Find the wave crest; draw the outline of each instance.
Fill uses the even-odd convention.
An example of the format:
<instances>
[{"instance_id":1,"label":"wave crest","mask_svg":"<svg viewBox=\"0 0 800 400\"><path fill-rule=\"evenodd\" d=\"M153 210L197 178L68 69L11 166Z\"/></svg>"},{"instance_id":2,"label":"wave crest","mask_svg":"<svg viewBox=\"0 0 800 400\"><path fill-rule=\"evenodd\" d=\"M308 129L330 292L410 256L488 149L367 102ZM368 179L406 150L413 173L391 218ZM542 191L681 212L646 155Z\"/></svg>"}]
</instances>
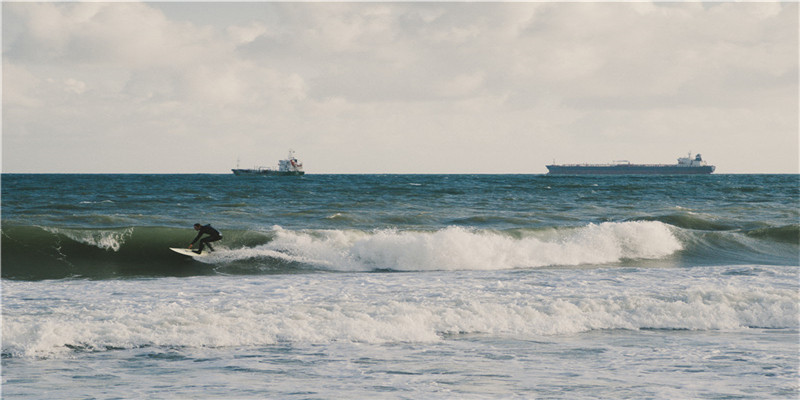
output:
<instances>
[{"instance_id":1,"label":"wave crest","mask_svg":"<svg viewBox=\"0 0 800 400\"><path fill-rule=\"evenodd\" d=\"M745 231L701 231L681 228L659 221L637 221L609 222L570 227L520 228L501 230L454 226L433 230L376 229L371 231L354 229L319 229L293 230L274 226L256 230L225 229L225 238L214 246L218 251L201 259L191 259L171 252L168 247L186 247L195 235L192 230L166 227L128 227L93 229L22 226L2 226L2 278L33 280L77 277L101 279L149 276L177 276L217 274L234 274L238 275L292 273L313 270L346 271L382 271L483 270L517 269L559 266L662 263L695 265L762 263L767 259L774 265L797 265L797 225Z\"/></svg>"},{"instance_id":2,"label":"wave crest","mask_svg":"<svg viewBox=\"0 0 800 400\"><path fill-rule=\"evenodd\" d=\"M371 270L380 269L404 271L431 270L481 270L525 268L559 265L601 264L630 259L656 259L668 256L681 249L681 244L665 223L640 221L634 222L591 224L585 227L524 231L516 236L508 232L451 227L429 232L401 231L390 229L371 232L334 230L328 231L290 231L277 228L275 239L259 248L266 252L277 251L290 254L300 260L325 268L340 270Z\"/></svg>"},{"instance_id":3,"label":"wave crest","mask_svg":"<svg viewBox=\"0 0 800 400\"><path fill-rule=\"evenodd\" d=\"M117 253L127 239L133 234L133 227L119 229L99 230L71 229L44 227L44 230L55 235L62 235L74 241L96 247L105 250L111 250Z\"/></svg>"}]
</instances>

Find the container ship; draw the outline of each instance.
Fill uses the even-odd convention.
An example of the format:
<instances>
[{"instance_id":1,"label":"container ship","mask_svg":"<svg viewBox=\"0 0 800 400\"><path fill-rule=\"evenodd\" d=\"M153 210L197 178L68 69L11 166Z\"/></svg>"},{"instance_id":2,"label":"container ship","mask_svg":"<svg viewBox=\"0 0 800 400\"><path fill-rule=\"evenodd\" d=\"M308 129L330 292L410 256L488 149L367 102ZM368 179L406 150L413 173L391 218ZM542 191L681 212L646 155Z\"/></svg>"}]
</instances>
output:
<instances>
[{"instance_id":1,"label":"container ship","mask_svg":"<svg viewBox=\"0 0 800 400\"><path fill-rule=\"evenodd\" d=\"M248 169L244 169L238 168L232 169L233 174L238 176L243 175L247 176L260 175L292 176L304 175L303 164L294 157L294 151L290 150L287 158L283 160L279 160L278 168L262 167L256 167Z\"/></svg>"},{"instance_id":2,"label":"container ship","mask_svg":"<svg viewBox=\"0 0 800 400\"><path fill-rule=\"evenodd\" d=\"M690 152L687 157L678 158L678 164L633 164L627 161L620 161L610 164L558 164L546 165L549 175L679 175L712 174L715 169L715 165L709 165L703 160L701 155L697 154L693 159Z\"/></svg>"}]
</instances>

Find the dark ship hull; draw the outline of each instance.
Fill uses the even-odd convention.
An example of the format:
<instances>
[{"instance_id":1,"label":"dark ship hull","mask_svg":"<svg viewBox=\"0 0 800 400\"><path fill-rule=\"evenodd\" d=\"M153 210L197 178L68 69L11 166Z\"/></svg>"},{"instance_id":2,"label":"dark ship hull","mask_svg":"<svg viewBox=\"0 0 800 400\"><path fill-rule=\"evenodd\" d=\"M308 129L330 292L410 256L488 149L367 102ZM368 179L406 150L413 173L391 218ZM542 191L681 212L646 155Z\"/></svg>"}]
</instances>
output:
<instances>
[{"instance_id":1,"label":"dark ship hull","mask_svg":"<svg viewBox=\"0 0 800 400\"><path fill-rule=\"evenodd\" d=\"M703 160L701 155L697 154L693 159L690 152L687 157L678 158L678 164L635 164L625 161L621 161L611 164L565 164L559 165L557 164L545 165L551 175L695 175L710 174L714 172L715 166L709 165Z\"/></svg>"},{"instance_id":2,"label":"dark ship hull","mask_svg":"<svg viewBox=\"0 0 800 400\"><path fill-rule=\"evenodd\" d=\"M248 169L244 169L238 168L232 169L233 174L237 176L301 176L305 174L303 170L303 164L294 157L294 151L290 149L287 159L279 160L277 168L259 167Z\"/></svg>"},{"instance_id":3,"label":"dark ship hull","mask_svg":"<svg viewBox=\"0 0 800 400\"><path fill-rule=\"evenodd\" d=\"M655 165L643 164L620 164L616 165L547 165L548 174L555 175L691 175L710 174L714 172L715 166L708 165L702 166Z\"/></svg>"},{"instance_id":4,"label":"dark ship hull","mask_svg":"<svg viewBox=\"0 0 800 400\"><path fill-rule=\"evenodd\" d=\"M280 171L265 169L232 169L233 175L242 176L300 176L306 173L303 171Z\"/></svg>"}]
</instances>

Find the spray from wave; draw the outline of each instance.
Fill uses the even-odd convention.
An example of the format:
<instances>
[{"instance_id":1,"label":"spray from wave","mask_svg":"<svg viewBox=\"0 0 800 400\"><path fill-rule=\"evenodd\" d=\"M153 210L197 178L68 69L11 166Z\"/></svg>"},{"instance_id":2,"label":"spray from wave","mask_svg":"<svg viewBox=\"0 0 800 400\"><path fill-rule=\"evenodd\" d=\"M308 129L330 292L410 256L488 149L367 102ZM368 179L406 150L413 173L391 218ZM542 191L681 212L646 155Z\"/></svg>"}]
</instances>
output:
<instances>
[{"instance_id":1,"label":"spray from wave","mask_svg":"<svg viewBox=\"0 0 800 400\"><path fill-rule=\"evenodd\" d=\"M335 230L327 231L291 231L275 228L275 239L268 243L243 253L248 258L262 251L266 254L277 252L291 255L296 260L331 269L364 271L378 269L404 271L445 270L489 270L538 267L556 265L602 264L629 259L649 259L665 257L681 249L681 244L667 225L658 222L595 223L581 228L566 228L541 231L514 231L508 232L451 227L431 232L401 231L390 229L371 232Z\"/></svg>"},{"instance_id":2,"label":"spray from wave","mask_svg":"<svg viewBox=\"0 0 800 400\"><path fill-rule=\"evenodd\" d=\"M106 230L102 229L92 230L70 229L45 227L42 229L55 235L62 235L71 240L99 248L105 250L111 250L117 252L127 239L129 239L133 232L133 228L113 229Z\"/></svg>"}]
</instances>

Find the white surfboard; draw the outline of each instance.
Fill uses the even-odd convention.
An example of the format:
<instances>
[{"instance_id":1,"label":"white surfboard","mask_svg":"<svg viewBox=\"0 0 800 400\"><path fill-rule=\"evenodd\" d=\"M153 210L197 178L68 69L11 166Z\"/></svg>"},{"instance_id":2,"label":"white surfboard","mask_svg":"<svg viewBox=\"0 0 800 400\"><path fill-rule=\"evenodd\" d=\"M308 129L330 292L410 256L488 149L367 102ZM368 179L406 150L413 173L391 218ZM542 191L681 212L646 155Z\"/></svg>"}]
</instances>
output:
<instances>
[{"instance_id":1,"label":"white surfboard","mask_svg":"<svg viewBox=\"0 0 800 400\"><path fill-rule=\"evenodd\" d=\"M194 257L204 257L208 255L208 252L204 252L200 254L195 253L193 250L185 248L170 248L170 250L183 255Z\"/></svg>"}]
</instances>

